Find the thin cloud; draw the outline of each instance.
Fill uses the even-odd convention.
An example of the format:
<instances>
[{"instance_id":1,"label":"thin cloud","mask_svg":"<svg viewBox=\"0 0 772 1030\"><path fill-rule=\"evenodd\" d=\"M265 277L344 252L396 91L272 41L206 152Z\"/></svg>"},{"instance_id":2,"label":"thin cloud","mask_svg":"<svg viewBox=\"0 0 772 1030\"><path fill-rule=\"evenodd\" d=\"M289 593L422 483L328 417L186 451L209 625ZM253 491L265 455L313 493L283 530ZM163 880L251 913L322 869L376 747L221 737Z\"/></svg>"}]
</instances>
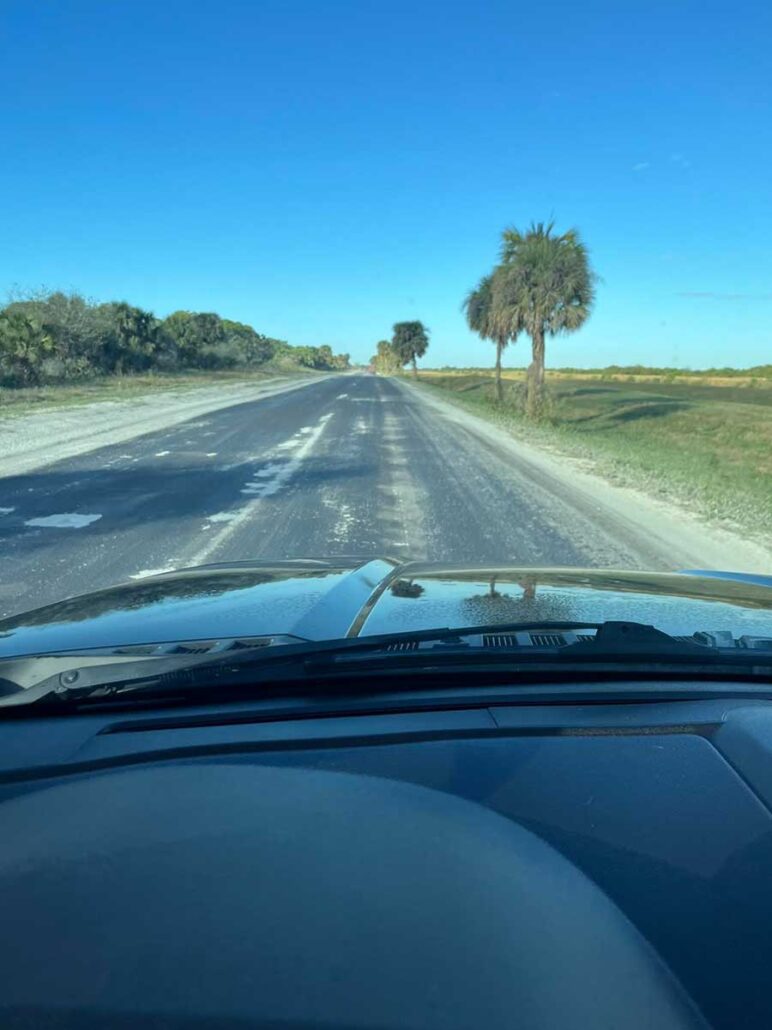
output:
<instances>
[{"instance_id":1,"label":"thin cloud","mask_svg":"<svg viewBox=\"0 0 772 1030\"><path fill-rule=\"evenodd\" d=\"M670 162L682 168L687 168L691 167L691 163L685 155L679 152L675 152L670 155Z\"/></svg>"},{"instance_id":2,"label":"thin cloud","mask_svg":"<svg viewBox=\"0 0 772 1030\"><path fill-rule=\"evenodd\" d=\"M733 301L742 300L772 300L772 293L728 293L709 291L682 291L675 294L677 297L691 299L729 300Z\"/></svg>"},{"instance_id":3,"label":"thin cloud","mask_svg":"<svg viewBox=\"0 0 772 1030\"><path fill-rule=\"evenodd\" d=\"M645 170L650 167L650 162L645 161L637 163L632 167L632 171L637 173Z\"/></svg>"}]
</instances>

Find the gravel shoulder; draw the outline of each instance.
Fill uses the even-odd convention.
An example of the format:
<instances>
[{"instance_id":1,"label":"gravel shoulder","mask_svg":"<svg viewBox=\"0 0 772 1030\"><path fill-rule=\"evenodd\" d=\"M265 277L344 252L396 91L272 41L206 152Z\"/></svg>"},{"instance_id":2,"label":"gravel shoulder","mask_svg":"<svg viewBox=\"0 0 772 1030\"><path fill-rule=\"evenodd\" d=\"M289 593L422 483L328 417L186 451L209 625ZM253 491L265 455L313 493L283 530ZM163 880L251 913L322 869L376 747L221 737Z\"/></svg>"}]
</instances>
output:
<instances>
[{"instance_id":1,"label":"gravel shoulder","mask_svg":"<svg viewBox=\"0 0 772 1030\"><path fill-rule=\"evenodd\" d=\"M555 490L570 491L582 504L585 510L595 508L599 520L613 520L621 534L646 540L649 546L664 555L673 555L677 566L683 567L772 574L772 552L760 544L744 539L741 535L711 527L683 510L632 488L613 485L599 475L587 470L586 463L579 459L547 452L514 436L498 426L441 397L431 388L413 384L403 379L393 379L400 389L420 398L449 423L495 445L521 466L530 469L534 478L543 479L547 477L555 483Z\"/></svg>"},{"instance_id":2,"label":"gravel shoulder","mask_svg":"<svg viewBox=\"0 0 772 1030\"><path fill-rule=\"evenodd\" d=\"M126 441L175 425L213 411L271 396L301 389L319 381L323 377L299 378L278 377L257 383L227 383L186 390L155 391L126 400L102 401L21 415L15 414L0 418L0 476L16 475L29 472L55 462Z\"/></svg>"}]
</instances>

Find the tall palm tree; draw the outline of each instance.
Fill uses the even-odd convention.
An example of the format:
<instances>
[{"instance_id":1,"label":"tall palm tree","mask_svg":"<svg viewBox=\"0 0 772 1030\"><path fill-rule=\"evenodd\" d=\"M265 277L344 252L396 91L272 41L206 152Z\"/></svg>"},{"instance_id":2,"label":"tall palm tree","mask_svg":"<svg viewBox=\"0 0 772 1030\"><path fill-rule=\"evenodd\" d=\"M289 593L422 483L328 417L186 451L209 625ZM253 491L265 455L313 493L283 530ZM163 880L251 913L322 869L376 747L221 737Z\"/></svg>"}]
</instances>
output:
<instances>
[{"instance_id":1,"label":"tall palm tree","mask_svg":"<svg viewBox=\"0 0 772 1030\"><path fill-rule=\"evenodd\" d=\"M498 325L494 318L493 302L494 294L494 281L498 270L482 278L475 289L469 291L462 305L470 329L475 332L483 339L492 339L496 346L495 378L496 384L496 399L500 405L503 400L503 395L501 375L501 362L503 350L509 341L510 335L503 325Z\"/></svg>"},{"instance_id":2,"label":"tall palm tree","mask_svg":"<svg viewBox=\"0 0 772 1030\"><path fill-rule=\"evenodd\" d=\"M402 366L412 362L413 374L417 379L417 368L416 359L425 354L429 344L429 330L418 320L395 323L393 327L393 335L391 343L392 348Z\"/></svg>"},{"instance_id":3,"label":"tall palm tree","mask_svg":"<svg viewBox=\"0 0 772 1030\"><path fill-rule=\"evenodd\" d=\"M554 223L536 223L524 233L512 228L503 232L502 261L494 279L492 308L498 319L518 324L530 335L532 343L532 359L527 378L526 411L531 417L539 417L543 410L544 396L545 336L574 331L587 321L594 301L596 276L590 267L587 250L575 229L560 235L554 234Z\"/></svg>"}]
</instances>

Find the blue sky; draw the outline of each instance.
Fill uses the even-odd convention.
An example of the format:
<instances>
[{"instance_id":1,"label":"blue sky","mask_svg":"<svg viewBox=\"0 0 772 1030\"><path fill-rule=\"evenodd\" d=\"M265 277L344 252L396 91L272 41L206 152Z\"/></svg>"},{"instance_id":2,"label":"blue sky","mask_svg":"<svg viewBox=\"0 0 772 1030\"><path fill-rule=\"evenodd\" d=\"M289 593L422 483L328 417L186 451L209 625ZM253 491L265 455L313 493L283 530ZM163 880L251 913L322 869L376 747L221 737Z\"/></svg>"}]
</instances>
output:
<instances>
[{"instance_id":1,"label":"blue sky","mask_svg":"<svg viewBox=\"0 0 772 1030\"><path fill-rule=\"evenodd\" d=\"M553 216L559 228L579 227L602 279L595 313L585 329L548 345L548 364L746 365L772 361L772 73L772 5L766 2L524 3L516 0L355 2L331 0L131 0L4 0L0 6L0 287L70 286L99 299L121 297L163 314L178 308L214 310L296 343L327 344L365 360L396 319L422 318L432 330L431 363L485 364L493 348L467 332L459 306L465 292L496 260L501 229ZM513 365L526 361L527 340L509 355Z\"/></svg>"}]
</instances>

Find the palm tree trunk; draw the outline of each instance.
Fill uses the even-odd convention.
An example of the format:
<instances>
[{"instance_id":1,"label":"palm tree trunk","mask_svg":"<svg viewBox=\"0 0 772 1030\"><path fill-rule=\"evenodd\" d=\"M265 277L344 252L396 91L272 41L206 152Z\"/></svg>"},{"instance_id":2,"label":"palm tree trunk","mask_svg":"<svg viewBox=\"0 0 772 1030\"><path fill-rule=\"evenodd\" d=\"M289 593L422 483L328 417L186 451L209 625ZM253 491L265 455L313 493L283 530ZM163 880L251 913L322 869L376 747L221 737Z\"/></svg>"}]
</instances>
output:
<instances>
[{"instance_id":1,"label":"palm tree trunk","mask_svg":"<svg viewBox=\"0 0 772 1030\"><path fill-rule=\"evenodd\" d=\"M496 398L498 404L502 404L503 400L501 373L501 362L503 347L503 343L499 338L496 342L496 362L495 366L496 388Z\"/></svg>"},{"instance_id":2,"label":"palm tree trunk","mask_svg":"<svg viewBox=\"0 0 772 1030\"><path fill-rule=\"evenodd\" d=\"M528 371L526 406L526 411L529 417L537 419L542 415L544 404L544 378L545 348L544 329L540 327L532 333L532 361Z\"/></svg>"}]
</instances>

